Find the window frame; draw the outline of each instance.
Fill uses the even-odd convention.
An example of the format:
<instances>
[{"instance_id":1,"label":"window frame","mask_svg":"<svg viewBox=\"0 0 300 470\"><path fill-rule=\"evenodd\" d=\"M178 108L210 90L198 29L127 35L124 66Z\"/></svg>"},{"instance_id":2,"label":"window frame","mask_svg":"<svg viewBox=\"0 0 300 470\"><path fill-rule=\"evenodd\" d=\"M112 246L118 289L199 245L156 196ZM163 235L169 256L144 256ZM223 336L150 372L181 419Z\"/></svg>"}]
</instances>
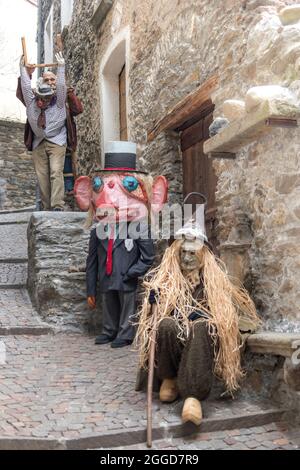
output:
<instances>
[{"instance_id":1,"label":"window frame","mask_svg":"<svg viewBox=\"0 0 300 470\"><path fill-rule=\"evenodd\" d=\"M61 31L63 31L64 27L69 25L71 22L73 13L74 1L75 0L61 0L60 8L61 22Z\"/></svg>"},{"instance_id":2,"label":"window frame","mask_svg":"<svg viewBox=\"0 0 300 470\"><path fill-rule=\"evenodd\" d=\"M52 3L49 13L45 22L44 31L44 59L45 63L52 63L53 61L53 5ZM48 36L48 28L50 26L50 33Z\"/></svg>"}]
</instances>

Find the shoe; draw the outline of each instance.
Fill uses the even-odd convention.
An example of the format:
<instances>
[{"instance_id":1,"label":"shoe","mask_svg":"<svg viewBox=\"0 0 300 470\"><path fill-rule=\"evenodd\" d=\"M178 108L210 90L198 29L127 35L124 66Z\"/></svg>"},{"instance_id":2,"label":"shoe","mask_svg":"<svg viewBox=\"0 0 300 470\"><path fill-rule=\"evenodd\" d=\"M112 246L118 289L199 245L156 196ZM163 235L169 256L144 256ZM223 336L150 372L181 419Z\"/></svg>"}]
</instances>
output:
<instances>
[{"instance_id":1,"label":"shoe","mask_svg":"<svg viewBox=\"0 0 300 470\"><path fill-rule=\"evenodd\" d=\"M110 337L104 334L101 334L95 338L95 344L106 344L112 342L114 339L114 337Z\"/></svg>"},{"instance_id":2,"label":"shoe","mask_svg":"<svg viewBox=\"0 0 300 470\"><path fill-rule=\"evenodd\" d=\"M116 339L112 341L111 346L113 348L119 348L127 346L132 344L133 340L128 340Z\"/></svg>"},{"instance_id":3,"label":"shoe","mask_svg":"<svg viewBox=\"0 0 300 470\"><path fill-rule=\"evenodd\" d=\"M57 211L61 212L65 211L61 208L57 208L59 207L55 208L51 211Z\"/></svg>"},{"instance_id":4,"label":"shoe","mask_svg":"<svg viewBox=\"0 0 300 470\"><path fill-rule=\"evenodd\" d=\"M176 400L178 396L178 391L176 382L176 378L171 378L173 379L164 379L162 383L160 388L159 397L162 402L172 402Z\"/></svg>"},{"instance_id":5,"label":"shoe","mask_svg":"<svg viewBox=\"0 0 300 470\"><path fill-rule=\"evenodd\" d=\"M182 412L182 421L183 423L190 422L194 423L195 425L199 426L202 420L202 409L200 401L194 398L190 397L185 400Z\"/></svg>"}]
</instances>

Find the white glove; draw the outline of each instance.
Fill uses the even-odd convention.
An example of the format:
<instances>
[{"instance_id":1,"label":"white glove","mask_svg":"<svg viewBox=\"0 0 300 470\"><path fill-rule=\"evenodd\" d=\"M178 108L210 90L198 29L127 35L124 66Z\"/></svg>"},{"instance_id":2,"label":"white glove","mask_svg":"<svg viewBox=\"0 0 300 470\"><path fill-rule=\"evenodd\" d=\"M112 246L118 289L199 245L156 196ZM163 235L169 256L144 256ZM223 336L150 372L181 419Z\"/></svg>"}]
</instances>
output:
<instances>
[{"instance_id":1,"label":"white glove","mask_svg":"<svg viewBox=\"0 0 300 470\"><path fill-rule=\"evenodd\" d=\"M19 63L20 66L25 66L24 55L21 55Z\"/></svg>"},{"instance_id":2,"label":"white glove","mask_svg":"<svg viewBox=\"0 0 300 470\"><path fill-rule=\"evenodd\" d=\"M59 52L55 54L56 59L58 64L58 66L62 66L65 65L65 61L63 57L62 52Z\"/></svg>"}]
</instances>

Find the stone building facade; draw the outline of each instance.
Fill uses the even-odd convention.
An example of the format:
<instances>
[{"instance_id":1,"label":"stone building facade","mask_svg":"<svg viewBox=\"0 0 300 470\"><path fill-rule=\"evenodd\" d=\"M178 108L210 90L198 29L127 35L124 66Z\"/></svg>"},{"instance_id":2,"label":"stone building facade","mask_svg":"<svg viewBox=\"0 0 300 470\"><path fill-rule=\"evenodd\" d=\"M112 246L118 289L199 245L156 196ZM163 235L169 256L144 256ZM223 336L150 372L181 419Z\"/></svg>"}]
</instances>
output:
<instances>
[{"instance_id":1,"label":"stone building facade","mask_svg":"<svg viewBox=\"0 0 300 470\"><path fill-rule=\"evenodd\" d=\"M172 131L162 132L150 143L146 133L181 100L214 75L218 75L218 85L211 95L215 117L222 116L224 100L244 98L249 88L264 85L278 85L289 88L298 104L300 97L300 20L296 2L289 0L194 0L159 0L74 0L72 9L69 13L69 24L62 29L61 13L65 0L41 0L40 38L51 11L53 39L56 33L62 33L68 78L84 103L84 112L77 120L79 143L78 149L80 173L87 174L101 163L105 141L119 138L116 114L119 109L116 79L125 65L126 75L126 110L128 139L137 142L140 166L153 174L164 174L170 182L170 201L182 201L182 154L180 148L180 133ZM239 149L235 159L215 159L213 164L217 179L216 193L217 233L220 254L231 272L246 282L266 323L266 328L282 331L300 329L299 297L300 287L300 169L300 142L297 128L275 127L269 134L256 136ZM296 11L282 19L280 11L289 6L294 6ZM44 57L44 44L41 40L41 61Z\"/></svg>"},{"instance_id":2,"label":"stone building facade","mask_svg":"<svg viewBox=\"0 0 300 470\"><path fill-rule=\"evenodd\" d=\"M5 210L18 209L35 206L36 179L31 156L24 146L24 124L6 120L0 120L0 210Z\"/></svg>"}]
</instances>

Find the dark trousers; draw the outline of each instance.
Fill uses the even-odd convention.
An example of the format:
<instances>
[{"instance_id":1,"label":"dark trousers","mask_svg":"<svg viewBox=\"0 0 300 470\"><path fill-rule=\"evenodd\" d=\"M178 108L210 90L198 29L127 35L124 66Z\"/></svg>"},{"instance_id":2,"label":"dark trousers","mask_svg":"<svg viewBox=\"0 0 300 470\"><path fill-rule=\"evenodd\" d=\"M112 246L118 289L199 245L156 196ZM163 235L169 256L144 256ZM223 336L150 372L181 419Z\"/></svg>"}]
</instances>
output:
<instances>
[{"instance_id":1,"label":"dark trousers","mask_svg":"<svg viewBox=\"0 0 300 470\"><path fill-rule=\"evenodd\" d=\"M104 293L102 298L103 304L103 312L102 333L110 337L126 340L134 340L135 328L132 324L134 318L136 306L135 291L127 292L113 290Z\"/></svg>"},{"instance_id":2,"label":"dark trousers","mask_svg":"<svg viewBox=\"0 0 300 470\"><path fill-rule=\"evenodd\" d=\"M175 322L172 318L166 318L161 321L158 328L157 349L157 373L160 380L177 377L177 384L179 392L182 398L193 397L201 401L205 399L209 394L212 386L213 374L213 345L210 337L208 333L207 324L202 321L193 322L191 331L187 340L183 344L178 338L178 328Z\"/></svg>"}]
</instances>

